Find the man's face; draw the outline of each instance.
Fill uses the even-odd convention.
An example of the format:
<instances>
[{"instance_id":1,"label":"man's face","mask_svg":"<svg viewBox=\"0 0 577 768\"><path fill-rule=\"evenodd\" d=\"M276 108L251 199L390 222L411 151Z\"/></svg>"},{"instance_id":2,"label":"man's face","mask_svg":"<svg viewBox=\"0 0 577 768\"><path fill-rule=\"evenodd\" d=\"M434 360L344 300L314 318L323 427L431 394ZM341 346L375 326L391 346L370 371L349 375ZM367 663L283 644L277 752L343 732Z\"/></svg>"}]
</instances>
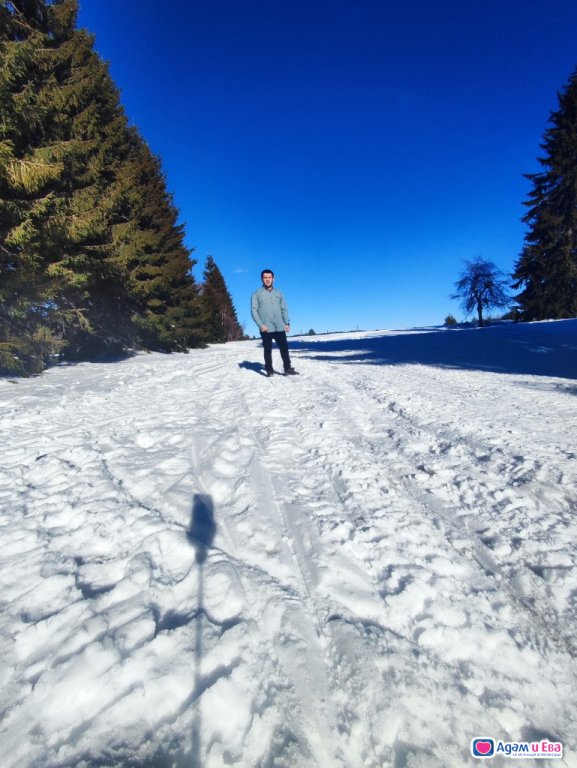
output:
<instances>
[{"instance_id":1,"label":"man's face","mask_svg":"<svg viewBox=\"0 0 577 768\"><path fill-rule=\"evenodd\" d=\"M265 272L262 276L262 280L264 287L268 289L272 287L274 281L274 277L271 273Z\"/></svg>"}]
</instances>

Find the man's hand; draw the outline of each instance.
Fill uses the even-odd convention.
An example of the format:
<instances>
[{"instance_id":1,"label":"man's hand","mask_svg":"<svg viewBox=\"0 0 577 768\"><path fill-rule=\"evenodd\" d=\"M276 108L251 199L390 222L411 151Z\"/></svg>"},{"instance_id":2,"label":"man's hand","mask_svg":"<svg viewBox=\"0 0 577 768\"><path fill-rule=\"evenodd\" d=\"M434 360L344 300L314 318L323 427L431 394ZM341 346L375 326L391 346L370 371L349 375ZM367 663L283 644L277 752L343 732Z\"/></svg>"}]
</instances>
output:
<instances>
[{"instance_id":1,"label":"man's hand","mask_svg":"<svg viewBox=\"0 0 577 768\"><path fill-rule=\"evenodd\" d=\"M268 330L268 326L264 325L260 327L262 332L267 332Z\"/></svg>"},{"instance_id":2,"label":"man's hand","mask_svg":"<svg viewBox=\"0 0 577 768\"><path fill-rule=\"evenodd\" d=\"M290 330L290 325L286 324L285 325L285 332L287 332L287 334Z\"/></svg>"}]
</instances>

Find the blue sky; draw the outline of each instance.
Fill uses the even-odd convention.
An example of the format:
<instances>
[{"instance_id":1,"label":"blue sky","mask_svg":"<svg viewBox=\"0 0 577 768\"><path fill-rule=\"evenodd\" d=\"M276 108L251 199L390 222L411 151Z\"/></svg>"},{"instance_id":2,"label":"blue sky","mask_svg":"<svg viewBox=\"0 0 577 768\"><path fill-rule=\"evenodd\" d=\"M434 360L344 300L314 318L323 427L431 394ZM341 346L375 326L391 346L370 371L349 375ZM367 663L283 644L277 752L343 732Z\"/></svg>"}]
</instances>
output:
<instances>
[{"instance_id":1,"label":"blue sky","mask_svg":"<svg viewBox=\"0 0 577 768\"><path fill-rule=\"evenodd\" d=\"M199 280L206 255L211 253L225 276L240 318L250 335L256 331L249 312L249 301L263 267L271 267L288 301L294 332L408 327L441 323L449 311L462 319L461 310L448 297L466 259L484 256L509 274L522 247L525 227L520 220L530 185L522 174L538 171L539 147L550 112L557 107L557 95L577 65L577 3L573 0L396 0L172 0L80 0L79 24L96 35L96 50L107 60L129 118L162 161L168 185L186 228L186 241L198 263L194 273Z\"/></svg>"}]
</instances>

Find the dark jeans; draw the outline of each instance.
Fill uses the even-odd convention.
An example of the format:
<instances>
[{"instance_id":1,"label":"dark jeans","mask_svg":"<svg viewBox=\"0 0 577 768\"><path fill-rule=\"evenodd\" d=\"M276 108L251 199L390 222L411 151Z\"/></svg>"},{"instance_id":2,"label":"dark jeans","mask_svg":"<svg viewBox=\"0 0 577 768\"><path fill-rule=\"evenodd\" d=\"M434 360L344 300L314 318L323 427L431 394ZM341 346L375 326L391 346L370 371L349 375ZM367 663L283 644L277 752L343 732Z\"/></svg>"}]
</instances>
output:
<instances>
[{"instance_id":1,"label":"dark jeans","mask_svg":"<svg viewBox=\"0 0 577 768\"><path fill-rule=\"evenodd\" d=\"M283 363L285 371L291 367L291 363L288 348L288 343L285 331L277 332L261 332L261 337L263 342L264 352L265 367L267 371L273 371L272 356L272 349L273 339L276 341Z\"/></svg>"}]
</instances>

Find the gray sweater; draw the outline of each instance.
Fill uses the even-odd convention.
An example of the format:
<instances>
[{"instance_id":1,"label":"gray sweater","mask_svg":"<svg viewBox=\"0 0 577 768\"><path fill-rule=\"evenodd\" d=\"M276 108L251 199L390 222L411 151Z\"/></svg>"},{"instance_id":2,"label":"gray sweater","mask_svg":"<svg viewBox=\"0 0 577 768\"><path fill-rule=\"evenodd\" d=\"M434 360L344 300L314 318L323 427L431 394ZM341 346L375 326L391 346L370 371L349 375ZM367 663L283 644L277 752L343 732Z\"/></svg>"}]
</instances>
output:
<instances>
[{"instance_id":1,"label":"gray sweater","mask_svg":"<svg viewBox=\"0 0 577 768\"><path fill-rule=\"evenodd\" d=\"M285 331L285 325L290 325L287 305L282 293L273 287L270 291L262 287L252 294L251 303L251 314L254 321L259 327L266 326L269 332Z\"/></svg>"}]
</instances>

